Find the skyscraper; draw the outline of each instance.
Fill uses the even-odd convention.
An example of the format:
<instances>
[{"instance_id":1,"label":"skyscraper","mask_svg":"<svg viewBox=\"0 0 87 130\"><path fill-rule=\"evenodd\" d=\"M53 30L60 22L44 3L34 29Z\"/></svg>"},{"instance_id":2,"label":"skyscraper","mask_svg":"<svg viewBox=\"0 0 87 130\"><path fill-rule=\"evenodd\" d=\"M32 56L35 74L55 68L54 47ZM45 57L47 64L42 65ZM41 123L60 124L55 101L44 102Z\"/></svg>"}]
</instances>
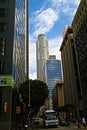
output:
<instances>
[{"instance_id":1,"label":"skyscraper","mask_svg":"<svg viewBox=\"0 0 87 130\"><path fill-rule=\"evenodd\" d=\"M16 4L15 11L15 19L14 34L14 46L13 57L14 55L13 60L13 74L16 86L18 88L20 83L24 82L26 78L24 77L26 77L25 68L25 61L26 63L25 58L26 60L25 55L25 0L16 0L15 6Z\"/></svg>"},{"instance_id":2,"label":"skyscraper","mask_svg":"<svg viewBox=\"0 0 87 130\"><path fill-rule=\"evenodd\" d=\"M0 80L4 81L4 82L1 87L1 83L0 85L0 130L10 130L11 128L11 119L12 121L15 120L11 117L16 117L13 115L12 102L12 85L15 86L12 84L7 84L7 83L12 81L12 72L13 68L12 70L13 54L13 49L14 33L14 27L15 11L15 0L0 0ZM10 79L8 78L11 77Z\"/></svg>"},{"instance_id":3,"label":"skyscraper","mask_svg":"<svg viewBox=\"0 0 87 130\"><path fill-rule=\"evenodd\" d=\"M12 75L12 69L13 53L13 47L14 31L14 26L15 10L15 0L0 0L0 74L5 74Z\"/></svg>"},{"instance_id":4,"label":"skyscraper","mask_svg":"<svg viewBox=\"0 0 87 130\"><path fill-rule=\"evenodd\" d=\"M38 39L36 43L36 52L37 66L37 79L43 81L45 80L44 69L45 63L49 56L48 43L48 41L46 39L46 35L42 34L41 33L38 37Z\"/></svg>"},{"instance_id":5,"label":"skyscraper","mask_svg":"<svg viewBox=\"0 0 87 130\"><path fill-rule=\"evenodd\" d=\"M55 84L58 80L61 81L62 79L62 74L61 65L61 61L56 59L56 56L54 55L49 56L49 59L46 60L45 71L45 75L46 83L48 87L49 93L49 97L52 97L52 90Z\"/></svg>"}]
</instances>

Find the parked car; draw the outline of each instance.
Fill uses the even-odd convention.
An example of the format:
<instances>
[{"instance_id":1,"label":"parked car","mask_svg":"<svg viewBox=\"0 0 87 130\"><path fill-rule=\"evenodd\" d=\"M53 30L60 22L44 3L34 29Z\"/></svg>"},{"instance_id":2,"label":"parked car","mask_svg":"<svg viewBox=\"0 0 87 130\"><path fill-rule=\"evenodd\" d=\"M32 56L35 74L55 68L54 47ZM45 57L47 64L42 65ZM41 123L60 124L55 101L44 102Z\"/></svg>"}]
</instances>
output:
<instances>
[{"instance_id":1,"label":"parked car","mask_svg":"<svg viewBox=\"0 0 87 130\"><path fill-rule=\"evenodd\" d=\"M38 127L43 127L43 119L42 118L34 117L33 119L32 117L31 126Z\"/></svg>"},{"instance_id":2,"label":"parked car","mask_svg":"<svg viewBox=\"0 0 87 130\"><path fill-rule=\"evenodd\" d=\"M69 126L71 124L69 122L62 118L59 120L59 125L62 126Z\"/></svg>"}]
</instances>

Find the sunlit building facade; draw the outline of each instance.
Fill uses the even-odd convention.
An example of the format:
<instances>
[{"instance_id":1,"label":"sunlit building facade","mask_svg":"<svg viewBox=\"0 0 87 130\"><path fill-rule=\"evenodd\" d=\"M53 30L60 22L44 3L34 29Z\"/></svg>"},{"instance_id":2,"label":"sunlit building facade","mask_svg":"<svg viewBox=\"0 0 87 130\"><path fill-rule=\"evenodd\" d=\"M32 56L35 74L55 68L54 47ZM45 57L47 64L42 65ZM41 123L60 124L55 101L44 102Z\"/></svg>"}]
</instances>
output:
<instances>
[{"instance_id":1,"label":"sunlit building facade","mask_svg":"<svg viewBox=\"0 0 87 130\"><path fill-rule=\"evenodd\" d=\"M49 54L48 45L48 41L46 39L46 35L42 34L41 33L38 37L38 39L36 43L36 53L37 67L37 79L43 81L45 81L45 77L44 73L46 72L44 72L45 68L44 69L47 58L48 60Z\"/></svg>"}]
</instances>

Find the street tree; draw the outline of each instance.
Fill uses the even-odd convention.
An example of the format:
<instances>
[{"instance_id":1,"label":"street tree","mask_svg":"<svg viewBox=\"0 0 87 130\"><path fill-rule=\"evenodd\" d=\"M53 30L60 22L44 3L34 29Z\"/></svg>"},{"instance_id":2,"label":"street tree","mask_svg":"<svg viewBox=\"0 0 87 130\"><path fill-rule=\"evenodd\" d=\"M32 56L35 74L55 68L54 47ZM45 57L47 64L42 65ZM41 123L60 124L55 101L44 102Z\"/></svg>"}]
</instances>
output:
<instances>
[{"instance_id":1,"label":"street tree","mask_svg":"<svg viewBox=\"0 0 87 130\"><path fill-rule=\"evenodd\" d=\"M31 109L33 109L31 110L35 112L33 113L37 113L39 109L39 107L43 105L45 100L48 95L48 88L46 84L46 83L43 82L38 80L28 80L24 82L25 83L20 84L20 88L19 89L22 96L23 100L27 106L29 104ZM29 102L29 96L30 98L30 105ZM30 87L30 91L29 93L29 89ZM30 97L29 95L30 92Z\"/></svg>"}]
</instances>

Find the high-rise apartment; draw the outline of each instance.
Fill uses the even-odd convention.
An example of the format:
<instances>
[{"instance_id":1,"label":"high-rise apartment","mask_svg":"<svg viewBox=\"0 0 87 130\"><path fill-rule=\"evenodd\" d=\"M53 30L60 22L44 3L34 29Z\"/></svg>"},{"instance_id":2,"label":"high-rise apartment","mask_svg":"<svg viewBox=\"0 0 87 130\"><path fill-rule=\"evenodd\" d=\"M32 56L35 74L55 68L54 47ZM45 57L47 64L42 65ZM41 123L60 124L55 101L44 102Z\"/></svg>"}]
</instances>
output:
<instances>
[{"instance_id":1,"label":"high-rise apartment","mask_svg":"<svg viewBox=\"0 0 87 130\"><path fill-rule=\"evenodd\" d=\"M41 33L38 37L38 39L36 43L36 52L37 66L37 79L43 81L45 80L44 69L47 58L48 60L49 54L48 45L48 41L46 39L46 35L42 34Z\"/></svg>"},{"instance_id":2,"label":"high-rise apartment","mask_svg":"<svg viewBox=\"0 0 87 130\"><path fill-rule=\"evenodd\" d=\"M52 97L52 90L57 80L58 82L58 80L61 81L62 79L62 74L61 65L61 61L56 59L56 56L55 55L51 55L50 54L49 59L46 60L45 71L45 77L46 83L48 87L49 93L49 97Z\"/></svg>"},{"instance_id":3,"label":"high-rise apartment","mask_svg":"<svg viewBox=\"0 0 87 130\"><path fill-rule=\"evenodd\" d=\"M12 75L12 68L13 52L13 47L14 31L14 26L15 10L15 0L0 0L0 74L5 74Z\"/></svg>"},{"instance_id":4,"label":"high-rise apartment","mask_svg":"<svg viewBox=\"0 0 87 130\"><path fill-rule=\"evenodd\" d=\"M78 91L81 91L81 103L78 105L84 107L82 108L84 112L87 116L87 0L81 0L80 4L78 8L72 23L73 32L74 40L74 46L75 50L77 66L78 75L77 88L79 88Z\"/></svg>"}]
</instances>

